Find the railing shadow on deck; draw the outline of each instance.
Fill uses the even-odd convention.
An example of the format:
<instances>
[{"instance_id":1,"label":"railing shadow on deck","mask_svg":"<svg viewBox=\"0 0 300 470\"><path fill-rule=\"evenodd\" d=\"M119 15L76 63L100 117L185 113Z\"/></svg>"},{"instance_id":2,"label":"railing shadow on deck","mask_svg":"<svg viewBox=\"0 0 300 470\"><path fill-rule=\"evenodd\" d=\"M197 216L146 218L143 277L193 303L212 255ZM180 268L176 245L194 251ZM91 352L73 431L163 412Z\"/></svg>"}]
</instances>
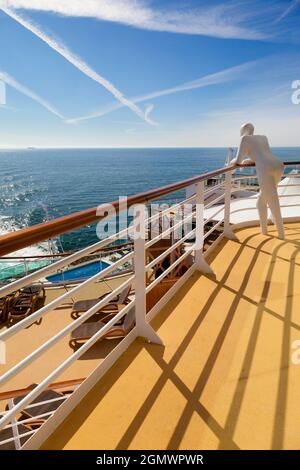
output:
<instances>
[{"instance_id":1,"label":"railing shadow on deck","mask_svg":"<svg viewBox=\"0 0 300 470\"><path fill-rule=\"evenodd\" d=\"M215 254L204 260L203 255L203 243L205 239L212 231L224 225L222 234L219 238L233 236L230 225L231 183L231 175L235 168L229 167L217 170L216 174L226 176L222 185L222 194L205 206L205 199L204 194L211 190L205 190L204 182L208 174L198 176L189 180L145 193L131 198L131 202L145 202L151 197L169 193L180 187L182 189L192 182L197 183L196 191L193 197L185 199L180 205L194 201L196 210L186 217L185 221L195 219L195 228L157 258L157 262L170 254L172 249L182 244L190 234L195 235L195 244L188 248L166 271L153 281L150 286L146 286L144 278L147 270L153 267L153 261L147 264L146 257L147 250L156 242L156 237L147 243L143 240L136 239L134 245L134 252L115 262L114 267L110 266L83 284L66 293L19 323L3 333L1 339L6 339L32 323L34 319L37 320L50 311L50 307L57 308L65 301L70 299L73 293L78 292L84 285L108 275L112 270L130 260L134 259L135 272L130 281L135 283L137 293L135 313L137 333L145 332L139 336L150 335L152 339L155 335L146 323L146 306L144 301L148 293L174 268L182 261L193 254L193 263L196 270L202 267L206 273L210 270L207 260L211 261L224 246L225 240L221 240L220 248L216 247L217 239L210 248L215 247ZM235 297L213 347L209 355L190 398L191 403L196 400L197 395L201 396L206 380L210 375L232 323L236 309L241 299L245 297L245 290L259 254L270 238L266 239L257 246L239 290L232 292ZM174 355L174 362L181 357L186 347L206 316L213 302L220 290L228 288L226 281L232 268L239 259L239 252L244 250L247 245L244 240L240 245L238 252L230 262L230 266L220 280L210 275L210 280L215 283L215 288L206 304L201 310L193 326ZM96 311L113 298L113 294L117 294L121 292L122 285L109 294L106 299L100 301L83 315L34 352L31 357L27 357L2 379L7 381L12 374L25 368L37 357L43 353L43 348L49 348L53 345L62 337L74 330L76 326L90 318ZM255 330L249 343L245 360L248 363L244 366L250 368L261 322L262 313L266 310L263 306L268 296L273 267L271 262L269 270L271 278L265 282L261 300L257 303L258 312L256 316ZM76 360L82 358L87 354L89 358L94 357L96 349L93 344L113 325L109 323L100 330L78 351L59 366L53 373L55 377L68 367ZM243 392L237 391L234 399L238 404L232 406L225 426L229 432L224 433L215 422L215 430L218 434L221 447L226 436L234 433L239 406L243 399ZM203 220L203 209L219 202L224 198L224 218L217 222L212 229L204 234L204 226L210 219ZM82 224L81 216L76 214L62 220L45 224L41 227L30 228L26 232L30 240L33 233L39 238L50 228L57 231L59 223L66 223L65 230L71 219L77 223ZM169 442L169 448L178 447L182 437L182 431L191 419L189 401L186 406ZM7 294L31 281L37 280L41 274L49 273L54 267L42 269L39 273L33 274L22 280L15 281L9 286L4 286L1 291ZM1 427L24 405L32 400L35 394L45 386L51 377L49 376L22 403L1 420ZM24 232L11 235L8 239L2 240L7 248L9 244L30 243L22 239ZM92 251L95 246L85 249L56 264L56 268L82 256L83 252ZM116 315L114 322L118 321L129 312L126 306L122 311ZM157 239L183 225L182 221L162 233ZM141 227L145 226L145 216L140 210L138 218ZM94 209L85 212L87 217L95 217ZM285 388L284 381L281 381L281 391L279 395L283 396ZM119 444L124 446L127 441L124 435ZM98 248L109 241L108 239L96 244ZM167 365L171 373L173 357ZM228 445L236 449L236 444L231 440ZM146 346L146 350L152 351L152 346ZM284 343L286 344L288 334L286 333ZM212 415L207 421L213 422ZM169 311L167 306L162 312ZM115 201L118 211L120 206Z\"/></svg>"},{"instance_id":2,"label":"railing shadow on deck","mask_svg":"<svg viewBox=\"0 0 300 470\"><path fill-rule=\"evenodd\" d=\"M253 255L247 267L245 275L238 290L234 292L235 296L218 333L195 385L192 390L188 387L175 371L176 366L209 312L215 299L222 289L235 290L226 284L230 273L241 256L244 250L256 235L252 235L241 242L236 254L230 262L224 274L218 279L208 276L211 282L215 283L215 287L181 342L178 346L175 353L168 362L164 358L164 348L135 341L118 363L114 366L101 384L96 384L97 392L89 395L80 408L76 410L76 420L70 420L64 434L59 436L59 443L62 448L80 427L94 409L104 398L114 384L125 372L144 348L161 370L160 375L147 397L130 423L117 445L116 449L128 449L130 446L166 383L170 381L184 398L186 404L174 428L167 449L175 449L179 447L193 414L198 414L218 440L220 449L238 449L239 447L234 438L252 364L261 324L264 315L271 315L283 324L283 331L279 378L274 416L271 448L280 450L283 446L285 415L287 400L287 379L290 349L290 329L292 325L291 313L292 309L293 280L296 256L299 252L300 244L298 240L288 239L275 248L271 256L259 301L255 301L248 298L245 292L249 279L259 255L273 237L271 235L253 248ZM208 380L211 375L224 343L230 330L238 304L242 299L249 301L256 306L256 313L237 382L224 426L219 423L201 401L201 396ZM289 279L289 291L286 296L286 306L282 317L266 306L276 258L280 257L280 251L286 244L294 244L295 248L290 260ZM206 276L199 273L190 278L175 296L177 303L188 294L193 284L197 282L200 276ZM167 305L151 324L157 329L160 328L172 313L172 307ZM211 258L212 263L227 242L224 240ZM289 235L294 232L289 229ZM297 229L293 234L298 234Z\"/></svg>"}]
</instances>

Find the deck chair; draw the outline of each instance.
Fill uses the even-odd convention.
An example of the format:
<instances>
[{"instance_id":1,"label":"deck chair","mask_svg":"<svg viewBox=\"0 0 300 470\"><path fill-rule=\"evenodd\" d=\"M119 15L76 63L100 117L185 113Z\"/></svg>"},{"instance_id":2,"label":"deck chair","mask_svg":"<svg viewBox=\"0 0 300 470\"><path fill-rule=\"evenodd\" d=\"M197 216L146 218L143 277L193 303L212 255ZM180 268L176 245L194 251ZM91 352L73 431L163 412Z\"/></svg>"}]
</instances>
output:
<instances>
[{"instance_id":1,"label":"deck chair","mask_svg":"<svg viewBox=\"0 0 300 470\"><path fill-rule=\"evenodd\" d=\"M97 321L99 322L84 323L75 329L71 334L71 338L69 344L72 349L75 349L87 341L99 331L106 323L103 321ZM134 326L135 322L135 307L132 307L129 311L123 318L123 323L112 326L109 331L105 333L105 335L100 338L99 341L103 339L113 339L124 338L131 330Z\"/></svg>"},{"instance_id":2,"label":"deck chair","mask_svg":"<svg viewBox=\"0 0 300 470\"><path fill-rule=\"evenodd\" d=\"M16 450L16 445L15 440L11 440L8 442L4 442L2 445L2 442L12 438L14 438L14 434L12 426L8 428L5 428L1 430L0 431L0 451L5 450ZM20 424L18 422L17 426L17 430L19 435L20 443L21 447L31 436L32 435L29 435L22 437L22 435L31 431L32 431L31 427L26 425Z\"/></svg>"},{"instance_id":3,"label":"deck chair","mask_svg":"<svg viewBox=\"0 0 300 470\"><path fill-rule=\"evenodd\" d=\"M65 401L67 397L64 393L50 389L44 391L36 398L25 408L21 412L23 419L32 418L36 418L42 420L41 424L49 418L49 415L42 418L37 418L41 415L48 413L53 412ZM27 395L23 395L12 399L13 405L17 404ZM41 403L49 400L56 400L54 401L50 401L50 403ZM35 404L37 406L31 406ZM36 386L36 384L33 385Z\"/></svg>"},{"instance_id":4,"label":"deck chair","mask_svg":"<svg viewBox=\"0 0 300 470\"><path fill-rule=\"evenodd\" d=\"M128 303L128 297L130 293L131 289L131 285L129 285L117 296L113 299L104 307L100 309L97 313L98 314L102 313L107 314L113 312L117 313L119 306ZM91 299L78 301L74 302L71 313L71 318L75 319L79 317L81 313L85 312L91 308L95 305L101 300L105 298L109 294L105 294L97 299Z\"/></svg>"},{"instance_id":5,"label":"deck chair","mask_svg":"<svg viewBox=\"0 0 300 470\"><path fill-rule=\"evenodd\" d=\"M44 305L46 295L45 290L42 286L38 285L34 285L22 289L17 293L11 302L8 313L7 318L8 322L15 320L21 320L40 308Z\"/></svg>"},{"instance_id":6,"label":"deck chair","mask_svg":"<svg viewBox=\"0 0 300 470\"><path fill-rule=\"evenodd\" d=\"M13 296L11 295L9 295L5 297L0 299L0 324L3 323L5 323L7 320L8 315L9 307L13 298Z\"/></svg>"}]
</instances>

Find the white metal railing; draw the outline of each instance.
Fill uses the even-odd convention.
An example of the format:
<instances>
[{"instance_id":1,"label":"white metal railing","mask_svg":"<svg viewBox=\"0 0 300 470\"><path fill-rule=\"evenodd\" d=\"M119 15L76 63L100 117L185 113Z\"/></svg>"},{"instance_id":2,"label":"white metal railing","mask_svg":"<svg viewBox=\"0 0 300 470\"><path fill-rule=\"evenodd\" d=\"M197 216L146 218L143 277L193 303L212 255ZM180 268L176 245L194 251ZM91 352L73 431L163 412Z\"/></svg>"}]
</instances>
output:
<instances>
[{"instance_id":1,"label":"white metal railing","mask_svg":"<svg viewBox=\"0 0 300 470\"><path fill-rule=\"evenodd\" d=\"M12 282L11 283L0 288L0 298L10 294L32 283L57 272L61 269L68 266L72 263L79 260L88 255L93 253L119 239L121 239L133 233L135 227L129 227L107 238L87 247L60 260L25 277ZM166 215L172 211L177 209L184 204L188 204L196 198L192 196L183 201L156 214L148 219L148 223L152 223L160 217Z\"/></svg>"},{"instance_id":2,"label":"white metal railing","mask_svg":"<svg viewBox=\"0 0 300 470\"><path fill-rule=\"evenodd\" d=\"M19 426L24 425L31 425L31 423L36 423L40 421L41 423L53 415L60 404L59 402L65 401L72 393L68 393L58 397L51 399L40 401L30 404L26 408L26 410L30 410L34 408L39 406L48 405L52 403L56 403L59 405L57 407L50 411L42 413L29 417L17 420L15 419L11 421L11 423L6 425L5 429L12 429L13 433L13 436L5 439L0 439L0 451L2 446L9 443L14 442L15 448L20 450L21 446L20 440L24 437L29 436L35 433L35 429L29 430L27 432L23 433L19 431ZM11 399L8 401L10 410L13 406L13 403ZM9 411L2 411L0 415L6 415Z\"/></svg>"},{"instance_id":3,"label":"white metal railing","mask_svg":"<svg viewBox=\"0 0 300 470\"><path fill-rule=\"evenodd\" d=\"M2 414L0 421L0 429L13 427L17 416L23 410L35 405L30 405L49 385L57 377L72 364L117 323L135 306L136 298L118 313L100 330L83 345L65 360L35 388L10 409ZM18 375L24 369L33 365L36 360L44 354L59 341L69 334L98 311L104 307L134 281L137 286L138 280L132 276L98 302L86 312L65 327L3 374L0 378L0 385L2 386ZM0 335L0 340L5 341L33 323L77 294L84 288L104 278L124 264L133 259L135 253L129 253L106 268L52 301L28 317L4 331ZM0 297L11 294L35 281L39 281L47 275L54 273L85 256L105 246L115 240L134 233L135 227L130 227L110 237L56 262L9 284L0 289ZM147 224L152 224L158 219L180 209L185 204L191 204L195 199L195 195L162 211L147 219ZM188 219L192 219L193 213L184 220L170 228L169 233L179 228ZM145 316L137 313L136 324L141 326L145 321ZM171 246L165 257L188 238L185 234L183 241L176 242L176 246ZM18 436L20 437L30 436L32 431ZM150 268L143 264L143 273ZM12 438L4 440L2 444L10 442ZM178 265L182 257L170 268ZM157 236L154 241L160 240L161 236ZM135 240L135 249L138 242ZM147 247L143 246L144 253ZM25 425L27 420L22 420ZM152 262L151 267L156 265ZM140 261L134 260L136 264Z\"/></svg>"},{"instance_id":4,"label":"white metal railing","mask_svg":"<svg viewBox=\"0 0 300 470\"><path fill-rule=\"evenodd\" d=\"M23 433L19 433L19 432L14 436L10 438L5 439L0 441L0 449L1 451L1 446L11 442L15 442L15 446L18 451L21 447L20 440L20 438L28 437L34 434L35 432L35 430L30 430L30 431Z\"/></svg>"},{"instance_id":5,"label":"white metal railing","mask_svg":"<svg viewBox=\"0 0 300 470\"><path fill-rule=\"evenodd\" d=\"M127 262L133 262L133 274L126 280L76 319L68 324L45 342L4 373L0 378L0 386L8 383L27 367L33 366L35 361L49 351L53 346L102 309L127 287L135 286L135 297L117 313L78 349L66 358L32 390L16 404L2 414L0 421L0 429L15 428L16 421L23 410L36 405L32 403L57 378L108 332L134 308L135 312L135 324L134 337L143 336L151 341L163 344L161 340L147 321L146 298L161 281L169 276L184 261L189 257L188 273L192 274L194 268L207 272L213 272L205 260L204 243L208 241L212 233L218 229L217 235L211 244L212 248L223 236L234 238L230 221L232 194L239 189L235 185L243 176L234 177L232 171L226 173L219 184L207 188L203 180L195 185L195 194L149 217L145 217L144 204L136 205L134 225L120 232L55 262L52 264L0 288L0 298L10 294L43 278L98 250L116 240L131 236L134 240L133 251L114 262L108 267L53 300L26 318L0 333L0 341L6 341L72 298L79 295L84 288L104 279ZM173 240L154 260L148 261L147 254L155 244L168 236ZM170 265L146 286L146 274L168 257ZM170 226L151 238L151 227L164 216L169 218ZM204 210L216 206L216 213L204 220ZM223 215L217 222L213 219L223 211ZM176 215L182 213L182 219L177 223ZM186 213L183 209L186 204L191 206ZM29 436L35 431L29 432L18 437ZM181 249L172 259L171 254ZM246 178L257 178L253 175L246 175ZM212 228L207 224L215 222ZM26 425L27 418L22 421ZM186 243L192 240L191 244Z\"/></svg>"},{"instance_id":6,"label":"white metal railing","mask_svg":"<svg viewBox=\"0 0 300 470\"><path fill-rule=\"evenodd\" d=\"M259 188L258 183L253 185L250 181L257 180L257 173L250 174L248 173L245 175L241 174L238 176L231 176L231 194L239 193L239 200L246 201L255 199ZM300 182L298 183L280 184L278 194L280 203L283 198L288 200L289 198L300 197ZM214 206L219 207L215 212L205 219L205 225L209 222L216 221L215 229L222 224L222 220L226 219L225 215L220 222L216 216L226 211L229 206L228 201L224 204L221 197L219 199L220 204L215 204L214 201L210 204L204 206L207 209ZM248 206L241 208L232 208L230 203L230 214L232 215L238 213L238 212L253 211L257 210L255 206L252 207ZM242 195L240 190L245 188L238 184L242 181L247 181L247 186L254 188L256 192L251 191L252 195ZM299 188L299 192L294 192L286 195L282 190L284 188L290 188L292 187ZM283 173L282 180L287 177L300 178L300 173ZM280 205L282 209L294 207L300 207L298 202L295 204L281 203ZM213 230L208 231L210 232L206 232L205 237L209 236ZM226 175L225 179L229 177L230 179L230 176ZM239 168L239 172L244 171ZM230 202L235 202L236 200Z\"/></svg>"}]
</instances>

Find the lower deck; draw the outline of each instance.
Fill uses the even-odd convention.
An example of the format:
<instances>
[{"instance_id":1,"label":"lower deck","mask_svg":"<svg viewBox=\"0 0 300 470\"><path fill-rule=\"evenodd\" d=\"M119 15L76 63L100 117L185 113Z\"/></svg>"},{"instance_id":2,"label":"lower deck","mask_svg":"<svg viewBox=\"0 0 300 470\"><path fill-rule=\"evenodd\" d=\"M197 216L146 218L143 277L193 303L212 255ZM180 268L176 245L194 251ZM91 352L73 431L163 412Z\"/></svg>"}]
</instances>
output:
<instances>
[{"instance_id":1,"label":"lower deck","mask_svg":"<svg viewBox=\"0 0 300 470\"><path fill-rule=\"evenodd\" d=\"M0 375L5 373L64 328L74 321L71 316L73 302L77 300L92 299L108 293L129 279L129 273L118 277L114 277L104 282L96 282L83 288L80 293L73 296L60 306L52 310L39 321L20 331L6 341L6 364L0 364ZM1 400L1 394L10 391L16 390L25 388L34 383L39 383L58 366L61 362L69 357L73 352L69 345L70 335L66 335L42 355L35 360L34 367L30 366L26 367L18 374L0 387L0 412L7 402ZM118 339L98 342L60 376L60 381L65 381L83 379L87 377L118 343ZM46 289L46 305L72 288L68 287L52 288ZM0 326L0 332L4 331L10 326L6 324Z\"/></svg>"},{"instance_id":2,"label":"lower deck","mask_svg":"<svg viewBox=\"0 0 300 470\"><path fill-rule=\"evenodd\" d=\"M43 445L43 449L295 449L300 447L299 427L300 417L299 391L300 387L300 355L293 347L295 341L300 339L300 223L286 224L286 241L279 240L272 225L268 236L261 235L257 226L236 231L238 241L223 240L209 261L216 275L212 276L195 273L151 323L164 342L164 346L149 344L140 339L135 341L101 380L96 385Z\"/></svg>"}]
</instances>

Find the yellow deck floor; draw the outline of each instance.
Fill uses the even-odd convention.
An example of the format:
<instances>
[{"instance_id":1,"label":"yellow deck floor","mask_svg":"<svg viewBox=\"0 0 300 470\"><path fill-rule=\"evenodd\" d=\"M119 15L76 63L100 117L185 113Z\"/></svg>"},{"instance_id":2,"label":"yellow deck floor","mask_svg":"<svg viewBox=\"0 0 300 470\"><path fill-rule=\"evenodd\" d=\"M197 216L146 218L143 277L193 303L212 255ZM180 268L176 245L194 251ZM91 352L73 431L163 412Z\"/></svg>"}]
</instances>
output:
<instances>
[{"instance_id":1,"label":"yellow deck floor","mask_svg":"<svg viewBox=\"0 0 300 470\"><path fill-rule=\"evenodd\" d=\"M164 342L164 346L148 344L140 339L135 341L113 367L99 382L42 446L46 449L300 449L300 366L292 362L292 342L300 339L300 224L286 224L286 241L280 241L271 226L270 236L262 236L257 227L238 230L237 234L239 241L223 241L210 261L217 278L195 273L152 323Z\"/></svg>"}]
</instances>

